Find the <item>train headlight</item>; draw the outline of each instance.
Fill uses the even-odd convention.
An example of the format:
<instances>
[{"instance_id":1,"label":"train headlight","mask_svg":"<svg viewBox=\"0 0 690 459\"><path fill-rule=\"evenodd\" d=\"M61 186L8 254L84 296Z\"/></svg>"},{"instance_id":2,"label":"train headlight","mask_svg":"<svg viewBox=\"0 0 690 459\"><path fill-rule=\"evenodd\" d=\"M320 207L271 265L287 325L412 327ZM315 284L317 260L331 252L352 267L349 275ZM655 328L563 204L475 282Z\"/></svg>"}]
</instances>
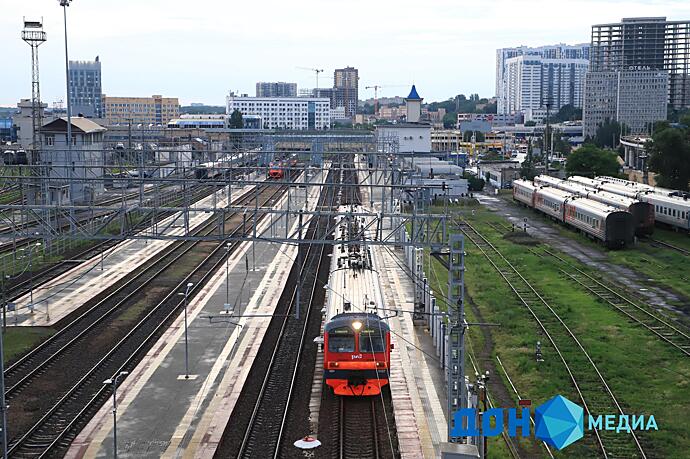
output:
<instances>
[{"instance_id":1,"label":"train headlight","mask_svg":"<svg viewBox=\"0 0 690 459\"><path fill-rule=\"evenodd\" d=\"M354 321L352 324L352 328L353 327L355 331L359 331L362 327L362 322L358 321Z\"/></svg>"}]
</instances>

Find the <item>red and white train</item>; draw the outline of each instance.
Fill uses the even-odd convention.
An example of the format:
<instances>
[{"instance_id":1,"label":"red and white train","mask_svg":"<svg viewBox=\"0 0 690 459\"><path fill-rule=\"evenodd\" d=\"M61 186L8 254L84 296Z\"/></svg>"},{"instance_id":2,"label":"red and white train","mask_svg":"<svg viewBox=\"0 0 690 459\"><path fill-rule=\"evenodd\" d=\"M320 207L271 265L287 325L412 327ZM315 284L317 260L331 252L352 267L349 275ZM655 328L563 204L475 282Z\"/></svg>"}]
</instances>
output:
<instances>
[{"instance_id":1,"label":"red and white train","mask_svg":"<svg viewBox=\"0 0 690 459\"><path fill-rule=\"evenodd\" d=\"M553 187L538 185L526 180L515 180L513 184L513 199L520 202L576 229L601 242L609 248L622 248L633 243L634 239L635 227L632 214L627 211L618 209L571 192L564 191Z\"/></svg>"},{"instance_id":2,"label":"red and white train","mask_svg":"<svg viewBox=\"0 0 690 459\"><path fill-rule=\"evenodd\" d=\"M324 380L337 396L366 396L379 394L384 386L388 384L391 348L390 329L386 319L381 317L378 310L383 303L379 276L371 247L366 241L370 239L365 217L355 215L362 211L360 206L339 208L342 216L338 217L335 238L339 243L334 246L325 307L324 343Z\"/></svg>"},{"instance_id":3,"label":"red and white train","mask_svg":"<svg viewBox=\"0 0 690 459\"><path fill-rule=\"evenodd\" d=\"M641 236L651 235L654 231L655 217L654 219L655 211L653 205L635 198L600 190L594 187L573 181L562 180L558 178L545 175L540 175L534 178L534 183L538 185L549 186L555 188L587 198L618 209L630 212L634 219L636 235Z\"/></svg>"}]
</instances>

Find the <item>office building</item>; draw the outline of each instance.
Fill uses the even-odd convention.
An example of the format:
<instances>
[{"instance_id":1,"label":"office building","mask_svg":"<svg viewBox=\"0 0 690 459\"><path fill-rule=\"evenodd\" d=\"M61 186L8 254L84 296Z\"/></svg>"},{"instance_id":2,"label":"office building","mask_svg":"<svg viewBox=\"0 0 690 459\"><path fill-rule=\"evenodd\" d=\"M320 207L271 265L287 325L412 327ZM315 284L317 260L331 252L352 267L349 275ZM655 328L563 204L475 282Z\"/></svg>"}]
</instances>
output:
<instances>
[{"instance_id":1,"label":"office building","mask_svg":"<svg viewBox=\"0 0 690 459\"><path fill-rule=\"evenodd\" d=\"M597 129L606 119L618 121L626 126L626 131L637 133L650 132L654 122L666 119L667 115L668 72L661 70L616 70L618 71L592 72L587 74L583 115L583 132L585 136L594 137Z\"/></svg>"},{"instance_id":2,"label":"office building","mask_svg":"<svg viewBox=\"0 0 690 459\"><path fill-rule=\"evenodd\" d=\"M584 44L569 45L561 44L537 47L530 47L524 46L498 49L496 57L496 83L497 113L502 114L510 113L508 109L509 105L508 98L506 73L507 69L507 61L520 56L531 57L536 59L549 60L551 64L562 61L589 61L590 44ZM548 86L548 80L545 85Z\"/></svg>"},{"instance_id":3,"label":"office building","mask_svg":"<svg viewBox=\"0 0 690 459\"><path fill-rule=\"evenodd\" d=\"M666 119L667 105L679 110L690 105L690 21L668 21L663 17L643 17L639 18L625 18L619 23L592 25L590 70L587 75L583 113L584 135L593 136L598 126L608 117L625 125L634 133L648 132L655 121Z\"/></svg>"},{"instance_id":4,"label":"office building","mask_svg":"<svg viewBox=\"0 0 690 459\"><path fill-rule=\"evenodd\" d=\"M332 106L333 108L344 107L346 116L352 117L356 114L358 102L358 70L352 67L347 67L342 69L336 69L334 73L334 80Z\"/></svg>"},{"instance_id":5,"label":"office building","mask_svg":"<svg viewBox=\"0 0 690 459\"><path fill-rule=\"evenodd\" d=\"M506 59L505 64L505 70L501 87L502 93L500 114L524 114L529 110L550 109L551 113L556 113L562 107L568 104L578 108L582 108L584 81L589 64L586 59L553 59L532 55L522 55Z\"/></svg>"},{"instance_id":6,"label":"office building","mask_svg":"<svg viewBox=\"0 0 690 459\"><path fill-rule=\"evenodd\" d=\"M154 95L151 97L116 97L104 96L105 114L105 118L109 124L142 124L165 125L172 119L179 117L180 113L180 106L178 98L165 98L160 95Z\"/></svg>"},{"instance_id":7,"label":"office building","mask_svg":"<svg viewBox=\"0 0 690 459\"><path fill-rule=\"evenodd\" d=\"M690 106L690 21L667 21L665 17L625 18L619 23L592 25L591 48L591 72L599 72L625 70L665 70L669 73L668 94L668 102L673 108L678 109Z\"/></svg>"},{"instance_id":8,"label":"office building","mask_svg":"<svg viewBox=\"0 0 690 459\"><path fill-rule=\"evenodd\" d=\"M92 61L69 61L69 98L72 114L77 116L81 114L85 117L94 118L102 118L104 113L103 108L103 101L101 71L101 63L98 56Z\"/></svg>"},{"instance_id":9,"label":"office building","mask_svg":"<svg viewBox=\"0 0 690 459\"><path fill-rule=\"evenodd\" d=\"M261 118L264 129L324 130L329 128L331 120L330 113L330 100L326 98L308 98L304 97L290 98L266 98L238 96L231 93L226 99L227 106L226 112L229 116L237 109L244 115L257 116Z\"/></svg>"},{"instance_id":10,"label":"office building","mask_svg":"<svg viewBox=\"0 0 690 459\"><path fill-rule=\"evenodd\" d=\"M297 87L296 83L276 82L256 82L256 97L297 97Z\"/></svg>"}]
</instances>

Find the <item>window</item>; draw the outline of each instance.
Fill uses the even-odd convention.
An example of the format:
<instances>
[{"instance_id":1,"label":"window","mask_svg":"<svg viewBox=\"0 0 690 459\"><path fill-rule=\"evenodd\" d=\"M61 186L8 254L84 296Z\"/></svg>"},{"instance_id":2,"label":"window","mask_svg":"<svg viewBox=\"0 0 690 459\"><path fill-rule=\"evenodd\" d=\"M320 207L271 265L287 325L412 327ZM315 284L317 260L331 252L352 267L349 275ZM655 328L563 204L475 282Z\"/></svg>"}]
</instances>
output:
<instances>
[{"instance_id":1,"label":"window","mask_svg":"<svg viewBox=\"0 0 690 459\"><path fill-rule=\"evenodd\" d=\"M46 145L49 146L54 146L55 140L55 139L54 135L46 135Z\"/></svg>"},{"instance_id":2,"label":"window","mask_svg":"<svg viewBox=\"0 0 690 459\"><path fill-rule=\"evenodd\" d=\"M355 348L355 341L354 332L348 327L341 327L328 331L328 351L337 353L348 352L354 352Z\"/></svg>"},{"instance_id":3,"label":"window","mask_svg":"<svg viewBox=\"0 0 690 459\"><path fill-rule=\"evenodd\" d=\"M364 353L379 352L384 352L385 348L384 337L379 329L375 328L365 328L360 333L359 344L360 352Z\"/></svg>"}]
</instances>

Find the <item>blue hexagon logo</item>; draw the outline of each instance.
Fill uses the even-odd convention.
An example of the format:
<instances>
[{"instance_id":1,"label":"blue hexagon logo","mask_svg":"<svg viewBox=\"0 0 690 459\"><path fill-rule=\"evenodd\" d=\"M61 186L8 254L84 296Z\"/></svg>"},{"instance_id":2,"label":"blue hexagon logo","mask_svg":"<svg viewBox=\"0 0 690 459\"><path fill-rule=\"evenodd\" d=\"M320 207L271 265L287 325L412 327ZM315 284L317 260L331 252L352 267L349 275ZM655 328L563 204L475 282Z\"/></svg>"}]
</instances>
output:
<instances>
[{"instance_id":1,"label":"blue hexagon logo","mask_svg":"<svg viewBox=\"0 0 690 459\"><path fill-rule=\"evenodd\" d=\"M535 436L549 445L559 450L564 448L583 437L584 433L584 411L582 407L572 402L561 395L557 395L536 408L535 413Z\"/></svg>"}]
</instances>

